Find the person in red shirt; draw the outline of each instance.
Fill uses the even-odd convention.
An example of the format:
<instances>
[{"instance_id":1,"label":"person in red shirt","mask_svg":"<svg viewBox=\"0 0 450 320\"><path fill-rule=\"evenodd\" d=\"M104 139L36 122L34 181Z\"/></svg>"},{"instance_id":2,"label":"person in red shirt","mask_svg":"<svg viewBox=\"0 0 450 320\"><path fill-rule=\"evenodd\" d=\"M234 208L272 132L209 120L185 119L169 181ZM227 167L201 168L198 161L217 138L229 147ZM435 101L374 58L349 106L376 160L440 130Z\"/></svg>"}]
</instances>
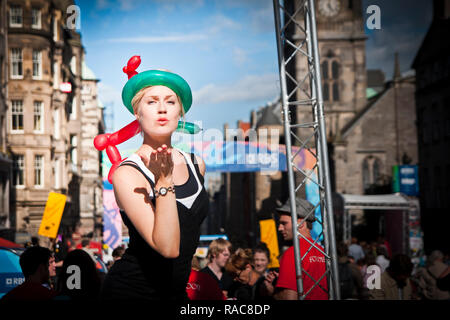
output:
<instances>
[{"instance_id":1,"label":"person in red shirt","mask_svg":"<svg viewBox=\"0 0 450 320\"><path fill-rule=\"evenodd\" d=\"M34 246L25 250L20 257L19 262L26 280L22 284L8 292L1 300L2 302L15 301L43 301L50 300L58 294L53 290L46 287L44 285L48 284L50 275L49 268L49 262L52 256L52 254L50 250L46 248L38 246Z\"/></svg>"},{"instance_id":2,"label":"person in red shirt","mask_svg":"<svg viewBox=\"0 0 450 320\"><path fill-rule=\"evenodd\" d=\"M186 290L189 300L225 300L225 297L222 292L217 281L208 274L191 268L191 271L187 285Z\"/></svg>"},{"instance_id":3,"label":"person in red shirt","mask_svg":"<svg viewBox=\"0 0 450 320\"><path fill-rule=\"evenodd\" d=\"M310 251L311 245L314 241L311 237L312 224L315 220L314 215L314 206L306 200L300 198L296 198L296 209L298 218L297 222L299 233L307 239L300 237L300 254L302 258L306 254L301 263L302 268L303 288L304 300L328 300L328 292L327 279L324 275L326 270L325 260L322 247L316 243L314 247ZM298 296L294 254L294 247L292 246L285 251L280 260L280 265L278 277L274 293L274 298L278 300L298 300ZM285 240L294 240L289 199L284 206L276 209L280 216L279 221L279 230ZM314 284L318 281L320 286Z\"/></svg>"}]
</instances>

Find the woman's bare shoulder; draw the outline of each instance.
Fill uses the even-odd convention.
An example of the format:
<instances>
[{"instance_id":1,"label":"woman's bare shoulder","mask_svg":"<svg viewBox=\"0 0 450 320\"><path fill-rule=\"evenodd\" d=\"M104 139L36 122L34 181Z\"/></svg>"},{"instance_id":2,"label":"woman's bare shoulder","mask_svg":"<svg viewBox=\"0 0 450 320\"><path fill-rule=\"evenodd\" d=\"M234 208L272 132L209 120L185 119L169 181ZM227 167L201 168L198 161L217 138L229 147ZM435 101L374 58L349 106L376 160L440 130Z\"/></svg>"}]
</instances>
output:
<instances>
[{"instance_id":1,"label":"woman's bare shoulder","mask_svg":"<svg viewBox=\"0 0 450 320\"><path fill-rule=\"evenodd\" d=\"M194 154L196 161L199 167L200 172L202 175L203 176L205 175L206 167L204 160L199 156Z\"/></svg>"},{"instance_id":2,"label":"woman's bare shoulder","mask_svg":"<svg viewBox=\"0 0 450 320\"><path fill-rule=\"evenodd\" d=\"M146 185L147 180L145 178L137 169L131 166L125 165L123 166L119 166L114 172L112 180L114 188L119 188L123 186L129 185L130 183L137 186L142 185Z\"/></svg>"},{"instance_id":3,"label":"woman's bare shoulder","mask_svg":"<svg viewBox=\"0 0 450 320\"><path fill-rule=\"evenodd\" d=\"M115 171L112 179L115 197L117 203L120 209L124 209L123 202L134 198L137 190L141 190L141 194L145 188L147 195L150 191L150 186L148 182L145 178L139 171L134 168L130 166L119 166Z\"/></svg>"}]
</instances>

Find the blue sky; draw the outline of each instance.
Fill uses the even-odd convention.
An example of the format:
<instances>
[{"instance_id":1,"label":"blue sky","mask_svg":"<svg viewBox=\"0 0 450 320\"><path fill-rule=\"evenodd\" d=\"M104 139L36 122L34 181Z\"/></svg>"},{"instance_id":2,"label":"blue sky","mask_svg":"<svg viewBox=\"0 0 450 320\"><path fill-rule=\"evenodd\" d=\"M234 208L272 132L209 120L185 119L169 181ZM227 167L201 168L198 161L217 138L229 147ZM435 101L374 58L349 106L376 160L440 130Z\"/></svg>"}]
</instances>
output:
<instances>
[{"instance_id":1,"label":"blue sky","mask_svg":"<svg viewBox=\"0 0 450 320\"><path fill-rule=\"evenodd\" d=\"M272 0L95 0L80 0L75 2L81 8L81 29L82 41L86 51L86 61L99 80L99 96L106 108L114 108L114 130L119 129L135 119L122 105L120 95L127 78L121 70L131 56L140 54L142 61L139 71L157 68L165 68L184 76L192 88L194 101L193 106L186 116L187 121L201 121L203 129L216 128L222 130L224 122L235 128L238 119L249 120L251 110L255 110L276 98L280 91L273 17ZM416 52L431 22L431 1L381 0L363 0L363 11L371 4L378 4L381 10L381 30L367 31L366 56L367 68L384 70L387 79L392 77L394 52L399 50L402 71L408 70ZM138 136L125 144L118 148L136 148L142 139Z\"/></svg>"},{"instance_id":2,"label":"blue sky","mask_svg":"<svg viewBox=\"0 0 450 320\"><path fill-rule=\"evenodd\" d=\"M122 70L131 56L140 54L142 61L139 71L155 68L165 68L177 73L184 77L190 85L193 92L194 104L186 116L187 121L201 121L204 129L213 128L222 129L225 122L234 128L238 119L248 120L251 111L275 99L279 91L275 35L273 24L272 1L266 1L143 1L127 1L99 0L97 1L76 1L81 10L81 29L82 41L86 51L86 62L100 80L99 85L99 96L107 107L114 106L115 129L119 129L133 120L132 115L122 106L120 98L121 90L127 79ZM132 140L140 141L139 136Z\"/></svg>"}]
</instances>

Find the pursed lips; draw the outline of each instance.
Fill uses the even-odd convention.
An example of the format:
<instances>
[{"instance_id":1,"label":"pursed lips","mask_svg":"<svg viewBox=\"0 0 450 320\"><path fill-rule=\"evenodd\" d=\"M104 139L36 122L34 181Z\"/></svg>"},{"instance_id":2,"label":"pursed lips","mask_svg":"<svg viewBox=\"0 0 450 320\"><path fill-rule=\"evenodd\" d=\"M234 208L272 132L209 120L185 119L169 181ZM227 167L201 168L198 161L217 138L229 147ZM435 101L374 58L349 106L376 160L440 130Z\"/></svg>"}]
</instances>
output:
<instances>
[{"instance_id":1,"label":"pursed lips","mask_svg":"<svg viewBox=\"0 0 450 320\"><path fill-rule=\"evenodd\" d=\"M168 121L168 119L166 118L158 118L157 122L162 125L166 124Z\"/></svg>"}]
</instances>

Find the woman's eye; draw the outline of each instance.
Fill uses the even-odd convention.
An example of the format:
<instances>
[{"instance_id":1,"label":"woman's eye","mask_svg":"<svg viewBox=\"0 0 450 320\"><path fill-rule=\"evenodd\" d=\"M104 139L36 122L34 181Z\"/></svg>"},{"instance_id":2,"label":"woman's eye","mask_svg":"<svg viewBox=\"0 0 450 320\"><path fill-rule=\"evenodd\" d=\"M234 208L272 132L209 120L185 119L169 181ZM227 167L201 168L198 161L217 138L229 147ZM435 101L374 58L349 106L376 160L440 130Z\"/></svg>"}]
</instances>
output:
<instances>
[{"instance_id":1,"label":"woman's eye","mask_svg":"<svg viewBox=\"0 0 450 320\"><path fill-rule=\"evenodd\" d=\"M168 101L169 104L175 104L175 101Z\"/></svg>"}]
</instances>

